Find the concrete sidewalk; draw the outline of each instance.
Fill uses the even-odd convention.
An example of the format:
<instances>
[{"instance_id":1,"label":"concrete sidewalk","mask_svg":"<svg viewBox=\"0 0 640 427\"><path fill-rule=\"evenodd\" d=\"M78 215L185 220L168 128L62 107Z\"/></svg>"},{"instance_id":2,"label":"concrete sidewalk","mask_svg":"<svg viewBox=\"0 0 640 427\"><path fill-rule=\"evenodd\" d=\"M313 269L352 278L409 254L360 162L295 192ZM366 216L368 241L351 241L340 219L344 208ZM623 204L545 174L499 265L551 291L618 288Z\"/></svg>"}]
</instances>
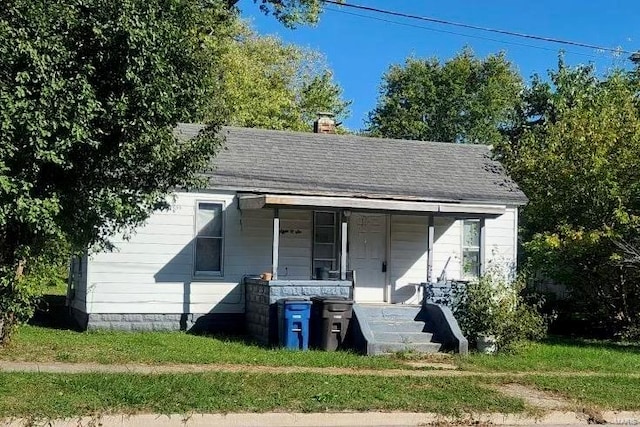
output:
<instances>
[{"instance_id":1,"label":"concrete sidewalk","mask_svg":"<svg viewBox=\"0 0 640 427\"><path fill-rule=\"evenodd\" d=\"M470 425L551 425L561 426L576 425L586 425L596 422L583 413L554 411L538 417L520 415L490 414L479 414L451 417L427 413L385 412L345 413L311 413L217 414L167 415L148 414L134 415L111 415L100 417L86 417L63 420L34 420L36 425L45 425L55 427L99 426L106 427L140 427L144 426L167 427L193 427L216 426L247 427L276 427L357 426L367 427L378 426ZM605 412L598 421L611 425L640 425L640 412ZM17 419L0 421L0 426L13 427L32 425L29 420Z\"/></svg>"},{"instance_id":2,"label":"concrete sidewalk","mask_svg":"<svg viewBox=\"0 0 640 427\"><path fill-rule=\"evenodd\" d=\"M327 367L279 366L221 364L167 364L153 365L132 363L128 364L73 363L49 362L0 361L0 372L32 372L55 373L125 373L148 374L171 374L217 372L268 373L276 374L301 373L316 373L326 375L345 375L393 377L400 376L423 377L519 377L538 374L534 371L512 372L495 372L469 371L446 369L378 369ZM560 377L585 377L596 376L601 377L618 376L623 374L611 373L560 371L547 371L543 374ZM624 373L627 378L640 378L640 373Z\"/></svg>"}]
</instances>

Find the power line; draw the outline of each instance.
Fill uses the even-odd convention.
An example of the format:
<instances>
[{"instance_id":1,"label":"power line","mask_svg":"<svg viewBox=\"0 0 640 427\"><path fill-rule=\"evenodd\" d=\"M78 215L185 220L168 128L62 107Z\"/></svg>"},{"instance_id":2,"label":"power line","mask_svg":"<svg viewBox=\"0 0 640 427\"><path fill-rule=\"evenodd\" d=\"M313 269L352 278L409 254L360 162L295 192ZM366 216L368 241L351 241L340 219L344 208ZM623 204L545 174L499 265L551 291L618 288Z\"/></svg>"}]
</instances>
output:
<instances>
[{"instance_id":1,"label":"power line","mask_svg":"<svg viewBox=\"0 0 640 427\"><path fill-rule=\"evenodd\" d=\"M344 3L334 0L321 0L325 3L350 8L362 10L399 17L424 21L476 30L535 40L553 43L593 49L621 54L631 54L632 52L623 49L606 47L579 42L548 37L541 36L479 26L429 17L410 14L349 3Z\"/></svg>"},{"instance_id":2,"label":"power line","mask_svg":"<svg viewBox=\"0 0 640 427\"><path fill-rule=\"evenodd\" d=\"M497 43L517 46L530 48L554 52L557 52L557 49L523 43L513 42L504 40L468 34L434 28L403 22L367 15L350 12L331 7L327 7L325 10L357 17L379 21L398 25L430 31L447 34L489 41ZM597 59L601 57L596 55L567 50L566 53L569 54L578 55Z\"/></svg>"}]
</instances>

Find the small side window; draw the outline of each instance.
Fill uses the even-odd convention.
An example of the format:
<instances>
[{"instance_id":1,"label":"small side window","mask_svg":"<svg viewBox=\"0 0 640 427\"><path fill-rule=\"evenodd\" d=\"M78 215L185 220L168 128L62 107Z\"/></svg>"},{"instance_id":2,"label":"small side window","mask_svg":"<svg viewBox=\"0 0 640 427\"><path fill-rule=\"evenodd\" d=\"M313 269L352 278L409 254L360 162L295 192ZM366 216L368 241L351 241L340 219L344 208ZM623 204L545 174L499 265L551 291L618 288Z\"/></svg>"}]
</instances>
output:
<instances>
[{"instance_id":1,"label":"small side window","mask_svg":"<svg viewBox=\"0 0 640 427\"><path fill-rule=\"evenodd\" d=\"M195 275L222 275L223 266L224 229L223 218L223 205L220 203L202 202L198 202L196 218L195 256L194 271Z\"/></svg>"},{"instance_id":2,"label":"small side window","mask_svg":"<svg viewBox=\"0 0 640 427\"><path fill-rule=\"evenodd\" d=\"M462 270L464 278L477 278L480 274L480 221L476 219L472 220L463 220L462 245Z\"/></svg>"}]
</instances>

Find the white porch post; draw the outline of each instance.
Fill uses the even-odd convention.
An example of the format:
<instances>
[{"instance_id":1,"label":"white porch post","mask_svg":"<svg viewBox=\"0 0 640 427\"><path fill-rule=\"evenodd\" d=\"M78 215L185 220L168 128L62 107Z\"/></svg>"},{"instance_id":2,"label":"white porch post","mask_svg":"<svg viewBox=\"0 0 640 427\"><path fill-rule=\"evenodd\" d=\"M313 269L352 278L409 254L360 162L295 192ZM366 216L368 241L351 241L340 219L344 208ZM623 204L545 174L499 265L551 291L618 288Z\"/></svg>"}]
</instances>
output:
<instances>
[{"instance_id":1,"label":"white porch post","mask_svg":"<svg viewBox=\"0 0 640 427\"><path fill-rule=\"evenodd\" d=\"M429 284L433 282L433 261L434 255L433 251L435 230L434 223L434 215L429 215L428 219L427 242L427 283Z\"/></svg>"},{"instance_id":2,"label":"white porch post","mask_svg":"<svg viewBox=\"0 0 640 427\"><path fill-rule=\"evenodd\" d=\"M280 228L279 209L275 207L274 211L273 226L273 235L272 258L272 280L278 280L278 272L279 242Z\"/></svg>"},{"instance_id":3,"label":"white porch post","mask_svg":"<svg viewBox=\"0 0 640 427\"><path fill-rule=\"evenodd\" d=\"M479 253L480 275L483 275L485 273L486 259L485 243L486 239L485 218L480 218L479 223Z\"/></svg>"},{"instance_id":4,"label":"white porch post","mask_svg":"<svg viewBox=\"0 0 640 427\"><path fill-rule=\"evenodd\" d=\"M348 230L347 213L343 212L341 216L341 241L340 264L340 280L346 280L347 260L347 242Z\"/></svg>"}]
</instances>

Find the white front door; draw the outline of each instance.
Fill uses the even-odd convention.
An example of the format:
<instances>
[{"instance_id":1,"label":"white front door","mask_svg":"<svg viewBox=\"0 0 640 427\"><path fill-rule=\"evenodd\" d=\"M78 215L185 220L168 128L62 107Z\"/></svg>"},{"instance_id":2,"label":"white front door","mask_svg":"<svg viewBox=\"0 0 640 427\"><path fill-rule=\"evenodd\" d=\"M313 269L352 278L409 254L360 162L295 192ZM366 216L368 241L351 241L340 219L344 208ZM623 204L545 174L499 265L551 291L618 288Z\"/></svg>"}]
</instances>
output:
<instances>
[{"instance_id":1,"label":"white front door","mask_svg":"<svg viewBox=\"0 0 640 427\"><path fill-rule=\"evenodd\" d=\"M386 252L387 216L383 214L375 214L353 213L349 223L350 234L349 239L349 257L350 269L356 272L356 282L354 292L354 298L356 302L376 302L380 303L385 301L386 279Z\"/></svg>"}]
</instances>

